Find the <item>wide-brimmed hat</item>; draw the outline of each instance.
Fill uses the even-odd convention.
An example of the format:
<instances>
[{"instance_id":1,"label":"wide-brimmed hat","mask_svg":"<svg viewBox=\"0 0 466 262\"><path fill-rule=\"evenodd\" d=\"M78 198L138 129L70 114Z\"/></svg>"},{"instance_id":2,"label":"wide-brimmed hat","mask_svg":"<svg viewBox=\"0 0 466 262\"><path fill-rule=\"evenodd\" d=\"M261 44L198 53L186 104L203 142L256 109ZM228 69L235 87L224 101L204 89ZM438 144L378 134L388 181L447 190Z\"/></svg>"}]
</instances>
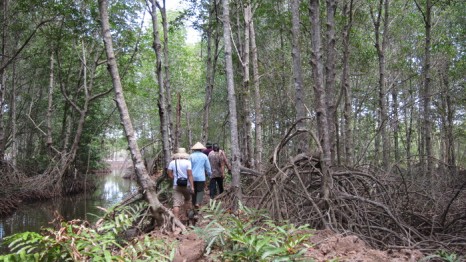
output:
<instances>
[{"instance_id":1,"label":"wide-brimmed hat","mask_svg":"<svg viewBox=\"0 0 466 262\"><path fill-rule=\"evenodd\" d=\"M189 154L187 152L185 148L178 148L176 153L174 154L173 154L172 158L175 159L187 159L189 158Z\"/></svg>"},{"instance_id":2,"label":"wide-brimmed hat","mask_svg":"<svg viewBox=\"0 0 466 262\"><path fill-rule=\"evenodd\" d=\"M190 149L195 150L202 150L206 149L202 143L198 142Z\"/></svg>"}]
</instances>

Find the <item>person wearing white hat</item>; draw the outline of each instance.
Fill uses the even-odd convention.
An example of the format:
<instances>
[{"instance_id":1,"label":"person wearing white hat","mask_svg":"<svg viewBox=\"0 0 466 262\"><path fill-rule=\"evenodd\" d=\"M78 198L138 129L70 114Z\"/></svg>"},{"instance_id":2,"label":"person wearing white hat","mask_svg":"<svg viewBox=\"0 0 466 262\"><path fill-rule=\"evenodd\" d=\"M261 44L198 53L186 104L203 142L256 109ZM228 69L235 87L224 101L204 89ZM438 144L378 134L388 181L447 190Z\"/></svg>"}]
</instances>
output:
<instances>
[{"instance_id":1,"label":"person wearing white hat","mask_svg":"<svg viewBox=\"0 0 466 262\"><path fill-rule=\"evenodd\" d=\"M210 179L211 173L211 168L210 163L207 156L201 150L207 149L198 141L192 148L193 153L189 156L192 164L192 169L194 184L194 194L192 200L192 202L195 208L195 213L202 203L204 194L204 190L206 181L206 173Z\"/></svg>"},{"instance_id":2,"label":"person wearing white hat","mask_svg":"<svg viewBox=\"0 0 466 262\"><path fill-rule=\"evenodd\" d=\"M176 153L172 157L173 160L169 163L167 170L168 175L173 181L173 186L174 190L173 195L173 212L176 218L180 219L179 214L180 206L184 205L186 211L191 209L190 205L191 195L194 190L194 186L191 161L189 159L189 154L187 153L185 148L178 148Z\"/></svg>"}]
</instances>

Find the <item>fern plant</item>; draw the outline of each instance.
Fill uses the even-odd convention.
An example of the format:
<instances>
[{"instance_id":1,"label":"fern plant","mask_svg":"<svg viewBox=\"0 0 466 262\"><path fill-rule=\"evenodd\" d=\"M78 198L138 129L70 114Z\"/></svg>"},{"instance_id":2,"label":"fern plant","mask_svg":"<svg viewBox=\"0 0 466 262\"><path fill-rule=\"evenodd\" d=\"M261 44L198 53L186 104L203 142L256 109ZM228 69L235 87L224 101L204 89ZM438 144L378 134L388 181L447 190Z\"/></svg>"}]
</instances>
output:
<instances>
[{"instance_id":1,"label":"fern plant","mask_svg":"<svg viewBox=\"0 0 466 262\"><path fill-rule=\"evenodd\" d=\"M122 240L121 235L135 223L148 206L142 202L136 205L125 207L117 213L112 212L108 212L99 227L95 228L91 228L86 221L76 220L66 222L62 222L60 228L57 230L49 228L43 230L42 234L31 232L26 232L13 235L5 238L5 242L11 250L11 254L0 256L0 261L137 261L152 261L155 259L158 261L170 261L174 255L174 243L165 243L161 240L147 235L129 242Z\"/></svg>"},{"instance_id":2,"label":"fern plant","mask_svg":"<svg viewBox=\"0 0 466 262\"><path fill-rule=\"evenodd\" d=\"M292 261L301 258L308 247L304 243L311 235L310 231L307 225L297 227L292 224L278 224L269 218L264 211L257 210L248 208L240 204L238 211L233 214L225 211L221 206L221 202L213 201L202 211L206 214L204 217L211 220L207 226L203 229L195 228L195 232L205 239L207 244L205 253L209 254L214 247L222 248L222 259L228 261Z\"/></svg>"},{"instance_id":3,"label":"fern plant","mask_svg":"<svg viewBox=\"0 0 466 262\"><path fill-rule=\"evenodd\" d=\"M459 256L455 253L451 253L444 250L439 250L434 254L427 256L420 260L420 262L425 261L429 261L433 259L436 259L441 261L450 262L458 262L465 261L465 258L461 256Z\"/></svg>"}]
</instances>

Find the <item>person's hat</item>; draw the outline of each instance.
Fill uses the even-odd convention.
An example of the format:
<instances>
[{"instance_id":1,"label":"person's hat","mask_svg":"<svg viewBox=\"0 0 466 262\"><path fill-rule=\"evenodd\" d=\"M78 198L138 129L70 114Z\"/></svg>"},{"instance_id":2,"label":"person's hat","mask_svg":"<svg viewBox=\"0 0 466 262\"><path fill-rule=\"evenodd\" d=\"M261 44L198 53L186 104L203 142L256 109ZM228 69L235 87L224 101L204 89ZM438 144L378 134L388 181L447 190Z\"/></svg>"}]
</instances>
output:
<instances>
[{"instance_id":1,"label":"person's hat","mask_svg":"<svg viewBox=\"0 0 466 262\"><path fill-rule=\"evenodd\" d=\"M195 150L202 150L206 149L202 143L198 142L190 149Z\"/></svg>"},{"instance_id":2,"label":"person's hat","mask_svg":"<svg viewBox=\"0 0 466 262\"><path fill-rule=\"evenodd\" d=\"M187 159L189 158L189 154L187 152L185 148L178 148L176 153L171 157L174 159Z\"/></svg>"},{"instance_id":3,"label":"person's hat","mask_svg":"<svg viewBox=\"0 0 466 262\"><path fill-rule=\"evenodd\" d=\"M212 143L211 142L207 142L206 147L207 148L211 148L212 147Z\"/></svg>"}]
</instances>

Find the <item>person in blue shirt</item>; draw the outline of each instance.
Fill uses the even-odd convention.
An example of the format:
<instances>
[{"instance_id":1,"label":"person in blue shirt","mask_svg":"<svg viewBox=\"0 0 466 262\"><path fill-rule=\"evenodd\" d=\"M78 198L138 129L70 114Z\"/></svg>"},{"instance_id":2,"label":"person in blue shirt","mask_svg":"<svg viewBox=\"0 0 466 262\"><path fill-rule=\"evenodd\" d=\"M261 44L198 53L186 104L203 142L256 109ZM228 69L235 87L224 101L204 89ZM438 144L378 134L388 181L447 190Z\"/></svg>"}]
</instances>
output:
<instances>
[{"instance_id":1,"label":"person in blue shirt","mask_svg":"<svg viewBox=\"0 0 466 262\"><path fill-rule=\"evenodd\" d=\"M194 193L192 199L192 203L195 209L195 210L199 209L202 203L204 195L204 191L206 180L206 174L210 178L212 173L211 168L210 162L209 162L208 158L202 151L206 149L200 142L198 142L191 148L193 152L191 153L190 158L192 166L192 172L194 183Z\"/></svg>"}]
</instances>

